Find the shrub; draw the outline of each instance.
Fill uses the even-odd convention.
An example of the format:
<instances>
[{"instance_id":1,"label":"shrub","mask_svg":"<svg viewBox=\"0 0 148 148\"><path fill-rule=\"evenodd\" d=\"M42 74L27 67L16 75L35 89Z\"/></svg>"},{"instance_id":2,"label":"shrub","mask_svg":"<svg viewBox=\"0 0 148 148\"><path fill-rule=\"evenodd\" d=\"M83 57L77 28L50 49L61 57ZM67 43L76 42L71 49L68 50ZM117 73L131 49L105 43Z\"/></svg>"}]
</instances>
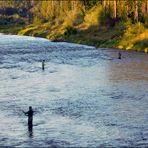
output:
<instances>
[{"instance_id":1,"label":"shrub","mask_svg":"<svg viewBox=\"0 0 148 148\"><path fill-rule=\"evenodd\" d=\"M77 34L77 29L73 28L75 27L68 26L65 28L66 30L64 34L65 35L72 35Z\"/></svg>"},{"instance_id":2,"label":"shrub","mask_svg":"<svg viewBox=\"0 0 148 148\"><path fill-rule=\"evenodd\" d=\"M125 48L127 50L133 49L138 50L143 50L144 52L145 47L148 47L147 40L148 42L148 30L146 29L142 23L132 24L131 24L128 22L129 23L125 23L125 28L126 28L122 39L118 46L120 48Z\"/></svg>"},{"instance_id":3,"label":"shrub","mask_svg":"<svg viewBox=\"0 0 148 148\"><path fill-rule=\"evenodd\" d=\"M55 33L52 33L48 35L47 34L46 38L52 40L52 41L56 41L59 37L59 34Z\"/></svg>"},{"instance_id":4,"label":"shrub","mask_svg":"<svg viewBox=\"0 0 148 148\"><path fill-rule=\"evenodd\" d=\"M35 18L34 16L33 23L36 24L41 24L42 22L42 20L40 18L36 16Z\"/></svg>"},{"instance_id":5,"label":"shrub","mask_svg":"<svg viewBox=\"0 0 148 148\"><path fill-rule=\"evenodd\" d=\"M76 9L68 12L67 12L66 16L64 20L64 26L76 26L82 23L84 19L84 15L80 12L82 11L77 11Z\"/></svg>"},{"instance_id":6,"label":"shrub","mask_svg":"<svg viewBox=\"0 0 148 148\"><path fill-rule=\"evenodd\" d=\"M37 29L36 25L35 27L32 27L24 29L18 32L18 35L30 35L31 32L32 34L33 30Z\"/></svg>"},{"instance_id":7,"label":"shrub","mask_svg":"<svg viewBox=\"0 0 148 148\"><path fill-rule=\"evenodd\" d=\"M93 7L86 15L84 19L85 23L89 26L99 26L101 22L101 18L103 11L103 10L102 6L95 6L97 7Z\"/></svg>"}]
</instances>

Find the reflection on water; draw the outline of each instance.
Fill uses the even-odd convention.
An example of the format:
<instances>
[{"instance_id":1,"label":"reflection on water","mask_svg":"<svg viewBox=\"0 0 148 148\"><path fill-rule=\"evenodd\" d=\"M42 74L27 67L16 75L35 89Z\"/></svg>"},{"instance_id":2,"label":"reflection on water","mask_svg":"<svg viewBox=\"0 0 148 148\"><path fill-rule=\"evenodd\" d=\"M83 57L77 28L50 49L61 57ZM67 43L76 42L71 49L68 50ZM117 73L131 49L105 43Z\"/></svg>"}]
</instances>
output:
<instances>
[{"instance_id":1,"label":"reflection on water","mask_svg":"<svg viewBox=\"0 0 148 148\"><path fill-rule=\"evenodd\" d=\"M33 126L28 126L28 134L30 138L33 138Z\"/></svg>"},{"instance_id":2,"label":"reflection on water","mask_svg":"<svg viewBox=\"0 0 148 148\"><path fill-rule=\"evenodd\" d=\"M118 59L118 51L111 49L98 49L91 47L81 45L64 43L54 43L44 39L29 37L23 37L7 35L0 35L0 95L0 146L39 147L89 147L96 146L105 147L105 146L116 147L122 146L129 147L144 147L148 145L148 112L147 108L148 104L148 59L147 54L143 53L120 51L122 54L122 59ZM35 109L33 128L27 128L27 122L26 117L22 111L26 111L30 105ZM42 71L42 60L45 59L45 71Z\"/></svg>"}]
</instances>

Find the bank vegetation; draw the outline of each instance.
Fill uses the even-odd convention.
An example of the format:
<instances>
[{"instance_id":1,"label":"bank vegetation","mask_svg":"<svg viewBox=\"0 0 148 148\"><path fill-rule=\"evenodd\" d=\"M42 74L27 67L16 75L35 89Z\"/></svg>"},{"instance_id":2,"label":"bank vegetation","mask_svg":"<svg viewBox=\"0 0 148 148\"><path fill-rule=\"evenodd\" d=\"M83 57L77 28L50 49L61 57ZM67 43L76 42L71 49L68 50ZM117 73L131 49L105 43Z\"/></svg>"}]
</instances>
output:
<instances>
[{"instance_id":1,"label":"bank vegetation","mask_svg":"<svg viewBox=\"0 0 148 148\"><path fill-rule=\"evenodd\" d=\"M65 41L96 46L97 47L116 48L148 52L148 0L126 0L122 1L118 0L89 0L91 1L85 0L44 0L40 1L32 0L12 0L10 1L0 1L0 32L16 34L23 35L43 37L49 39L53 41Z\"/></svg>"}]
</instances>

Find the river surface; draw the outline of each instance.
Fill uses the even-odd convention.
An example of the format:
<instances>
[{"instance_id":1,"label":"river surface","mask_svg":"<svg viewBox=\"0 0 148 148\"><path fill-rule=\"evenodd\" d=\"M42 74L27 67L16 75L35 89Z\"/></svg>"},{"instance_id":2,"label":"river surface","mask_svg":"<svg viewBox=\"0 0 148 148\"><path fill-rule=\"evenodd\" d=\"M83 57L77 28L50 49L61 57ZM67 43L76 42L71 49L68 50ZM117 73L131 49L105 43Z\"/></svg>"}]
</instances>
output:
<instances>
[{"instance_id":1,"label":"river surface","mask_svg":"<svg viewBox=\"0 0 148 148\"><path fill-rule=\"evenodd\" d=\"M60 42L58 43L51 42L45 39L30 37L10 35L4 35L0 34L0 146L29 147L45 147L49 146L58 147L108 147L131 146L144 147L148 146L148 55L145 53L121 51L122 55L122 60L118 59L118 50L110 49L98 49L88 46ZM27 118L21 110L27 111L29 106L33 106L34 112L33 130L28 130L27 123ZM45 71L41 70L41 61L45 59Z\"/></svg>"}]
</instances>

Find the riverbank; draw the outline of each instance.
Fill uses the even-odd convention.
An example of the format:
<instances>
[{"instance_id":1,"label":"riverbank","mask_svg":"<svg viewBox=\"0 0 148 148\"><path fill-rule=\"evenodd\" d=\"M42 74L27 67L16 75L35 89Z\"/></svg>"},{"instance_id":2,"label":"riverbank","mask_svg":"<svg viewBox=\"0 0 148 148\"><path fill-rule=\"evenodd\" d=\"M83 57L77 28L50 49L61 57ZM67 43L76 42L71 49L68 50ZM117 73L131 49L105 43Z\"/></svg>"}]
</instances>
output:
<instances>
[{"instance_id":1,"label":"riverbank","mask_svg":"<svg viewBox=\"0 0 148 148\"><path fill-rule=\"evenodd\" d=\"M23 25L8 25L10 26L6 25L8 26L0 26L0 33L8 34L17 35L19 31L25 28L25 26Z\"/></svg>"},{"instance_id":2,"label":"riverbank","mask_svg":"<svg viewBox=\"0 0 148 148\"><path fill-rule=\"evenodd\" d=\"M123 23L125 24L118 23L113 27L105 26L101 27L93 26L88 26L85 24L78 25L74 27L62 25L60 24L54 24L47 22L48 23L40 24L33 24L25 26L21 25L13 25L2 27L0 27L0 33L11 34L25 35L30 36L41 37L49 39L55 42L63 41L94 46L98 48L98 47L105 48L113 48L129 50L141 51L148 52L148 29L141 23L133 24Z\"/></svg>"}]
</instances>

